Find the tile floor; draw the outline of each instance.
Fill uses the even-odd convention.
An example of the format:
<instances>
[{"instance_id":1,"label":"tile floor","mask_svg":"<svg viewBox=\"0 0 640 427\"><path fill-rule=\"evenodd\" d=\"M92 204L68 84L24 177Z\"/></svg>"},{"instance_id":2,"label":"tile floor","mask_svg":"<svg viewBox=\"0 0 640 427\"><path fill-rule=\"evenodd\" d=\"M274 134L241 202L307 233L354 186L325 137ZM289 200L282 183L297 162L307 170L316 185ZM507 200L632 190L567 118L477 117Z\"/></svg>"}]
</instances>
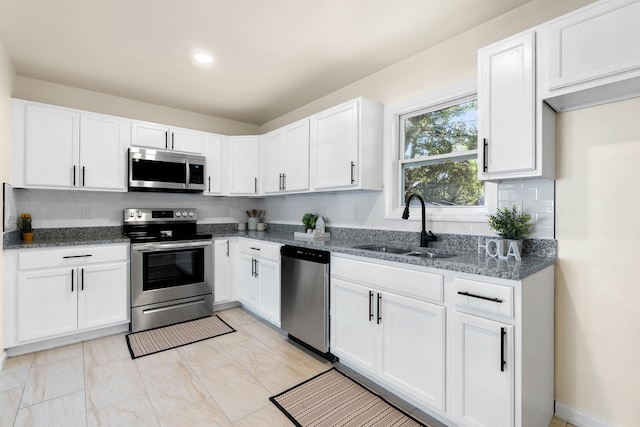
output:
<instances>
[{"instance_id":1,"label":"tile floor","mask_svg":"<svg viewBox=\"0 0 640 427\"><path fill-rule=\"evenodd\" d=\"M8 359L0 375L0 426L186 426L292 426L291 422L267 399L327 369L332 365L292 344L278 331L239 308L234 308L216 313L235 328L237 332L131 361L123 334L102 338ZM418 418L439 427L439 423L420 411L380 390L376 390ZM549 427L573 427L555 418Z\"/></svg>"}]
</instances>

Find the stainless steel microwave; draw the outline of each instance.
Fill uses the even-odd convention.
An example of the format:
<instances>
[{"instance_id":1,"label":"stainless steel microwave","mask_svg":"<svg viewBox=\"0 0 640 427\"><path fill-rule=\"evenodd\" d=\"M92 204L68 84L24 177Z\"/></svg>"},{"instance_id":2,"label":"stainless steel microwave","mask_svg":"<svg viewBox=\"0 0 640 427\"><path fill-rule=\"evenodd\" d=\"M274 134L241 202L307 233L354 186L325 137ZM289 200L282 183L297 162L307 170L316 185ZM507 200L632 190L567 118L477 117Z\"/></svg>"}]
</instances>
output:
<instances>
[{"instance_id":1,"label":"stainless steel microwave","mask_svg":"<svg viewBox=\"0 0 640 427\"><path fill-rule=\"evenodd\" d=\"M158 191L181 192L202 192L205 188L205 157L196 155L139 148L129 148L129 191Z\"/></svg>"}]
</instances>

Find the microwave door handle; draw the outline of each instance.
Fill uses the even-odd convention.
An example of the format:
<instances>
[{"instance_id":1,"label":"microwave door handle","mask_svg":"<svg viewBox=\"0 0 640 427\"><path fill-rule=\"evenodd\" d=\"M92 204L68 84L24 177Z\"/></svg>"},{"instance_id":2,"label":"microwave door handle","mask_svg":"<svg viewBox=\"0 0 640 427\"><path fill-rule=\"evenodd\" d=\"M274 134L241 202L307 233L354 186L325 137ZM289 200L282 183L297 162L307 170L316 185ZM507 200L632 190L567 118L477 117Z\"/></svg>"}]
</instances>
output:
<instances>
[{"instance_id":1,"label":"microwave door handle","mask_svg":"<svg viewBox=\"0 0 640 427\"><path fill-rule=\"evenodd\" d=\"M186 162L186 177L185 188L187 188L187 190L190 186L190 164L188 160Z\"/></svg>"}]
</instances>

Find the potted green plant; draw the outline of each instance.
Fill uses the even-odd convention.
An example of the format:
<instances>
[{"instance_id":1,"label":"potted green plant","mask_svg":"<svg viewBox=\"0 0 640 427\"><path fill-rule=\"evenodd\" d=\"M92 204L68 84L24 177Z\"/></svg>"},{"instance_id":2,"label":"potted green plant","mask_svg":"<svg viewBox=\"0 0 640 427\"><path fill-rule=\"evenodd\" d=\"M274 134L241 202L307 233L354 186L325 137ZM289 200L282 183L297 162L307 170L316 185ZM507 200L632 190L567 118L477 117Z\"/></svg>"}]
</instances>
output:
<instances>
[{"instance_id":1,"label":"potted green plant","mask_svg":"<svg viewBox=\"0 0 640 427\"><path fill-rule=\"evenodd\" d=\"M316 222L319 216L311 213L306 213L302 218L302 222L307 232L308 233L315 229L316 225Z\"/></svg>"},{"instance_id":2,"label":"potted green plant","mask_svg":"<svg viewBox=\"0 0 640 427\"><path fill-rule=\"evenodd\" d=\"M505 242L505 248L509 248L512 242L515 242L518 250L518 256L522 251L522 245L524 240L529 235L531 226L530 222L531 216L525 212L519 213L515 205L511 208L506 207L503 209L498 209L495 214L488 216L489 220L489 226L494 230L498 236L503 238Z\"/></svg>"},{"instance_id":3,"label":"potted green plant","mask_svg":"<svg viewBox=\"0 0 640 427\"><path fill-rule=\"evenodd\" d=\"M26 243L30 243L33 239L32 218L29 213L22 213L18 219L17 225L21 232L22 238Z\"/></svg>"}]
</instances>

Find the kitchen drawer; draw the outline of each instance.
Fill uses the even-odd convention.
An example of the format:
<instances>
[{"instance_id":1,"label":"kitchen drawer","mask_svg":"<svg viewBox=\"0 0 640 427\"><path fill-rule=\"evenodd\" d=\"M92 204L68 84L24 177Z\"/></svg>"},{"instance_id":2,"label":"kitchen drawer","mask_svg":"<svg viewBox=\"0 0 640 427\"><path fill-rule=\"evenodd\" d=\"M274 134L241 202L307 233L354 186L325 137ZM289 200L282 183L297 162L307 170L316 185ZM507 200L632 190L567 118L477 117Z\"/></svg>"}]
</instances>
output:
<instances>
[{"instance_id":1,"label":"kitchen drawer","mask_svg":"<svg viewBox=\"0 0 640 427\"><path fill-rule=\"evenodd\" d=\"M266 259L270 259L279 263L280 261L280 248L282 245L273 243L269 243L257 240L245 239L240 239L239 244L239 249L241 253L245 253L255 258Z\"/></svg>"},{"instance_id":2,"label":"kitchen drawer","mask_svg":"<svg viewBox=\"0 0 640 427\"><path fill-rule=\"evenodd\" d=\"M66 247L38 250L24 250L20 252L18 264L20 270L70 266L108 262L125 261L128 259L129 249L129 245L125 244L121 245L87 246Z\"/></svg>"},{"instance_id":3,"label":"kitchen drawer","mask_svg":"<svg viewBox=\"0 0 640 427\"><path fill-rule=\"evenodd\" d=\"M439 302L444 302L444 279L442 275L425 272L409 268L365 262L337 257L333 257L331 261L331 275L356 283L373 286L377 289L384 290L411 297Z\"/></svg>"},{"instance_id":4,"label":"kitchen drawer","mask_svg":"<svg viewBox=\"0 0 640 427\"><path fill-rule=\"evenodd\" d=\"M458 278L454 278L454 284L455 302L456 306L467 308L477 311L498 315L510 318L514 318L514 298L513 294L514 288L506 286Z\"/></svg>"}]
</instances>

